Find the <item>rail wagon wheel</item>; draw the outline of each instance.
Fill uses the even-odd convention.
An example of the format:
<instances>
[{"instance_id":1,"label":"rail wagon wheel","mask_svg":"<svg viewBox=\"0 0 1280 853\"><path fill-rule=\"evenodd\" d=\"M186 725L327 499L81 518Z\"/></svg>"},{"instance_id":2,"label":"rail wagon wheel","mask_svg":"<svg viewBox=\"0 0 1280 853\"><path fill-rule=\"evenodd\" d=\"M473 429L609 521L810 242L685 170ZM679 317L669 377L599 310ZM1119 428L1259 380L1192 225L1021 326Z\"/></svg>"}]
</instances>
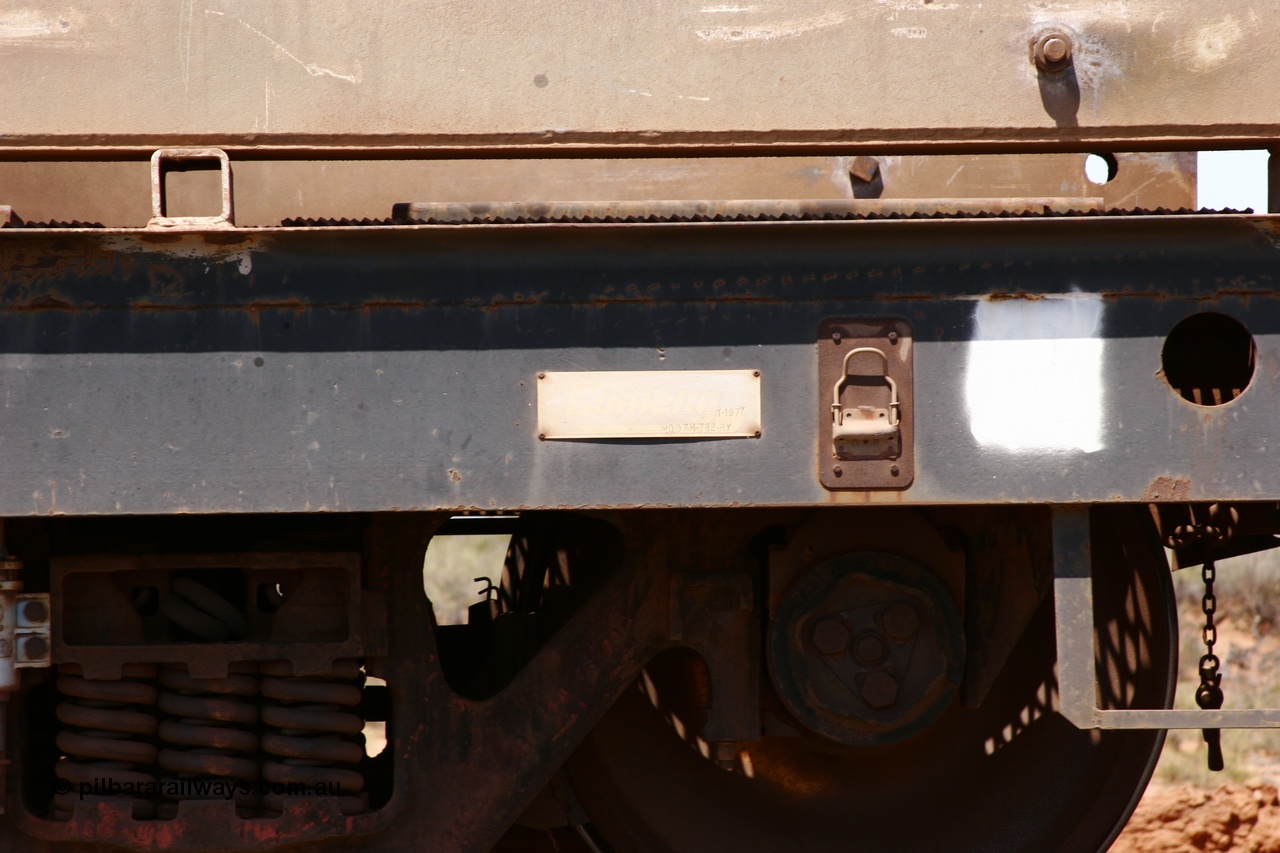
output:
<instances>
[{"instance_id":1,"label":"rail wagon wheel","mask_svg":"<svg viewBox=\"0 0 1280 853\"><path fill-rule=\"evenodd\" d=\"M918 732L891 743L855 747L821 736L789 715L772 685L761 688L764 717L787 719L795 731L736 745L737 758L691 747L692 737L671 724L670 708L699 707L707 695L697 655L667 653L648 668L640 689L628 690L600 722L567 766L570 780L593 825L616 851L977 851L1105 851L1129 817L1149 779L1164 740L1164 731L1080 731L1056 712L1055 649L1052 594L1043 598L1030 624L980 707L967 710L954 701ZM1170 707L1176 673L1176 627L1170 574L1148 517L1138 508L1096 511L1093 538L1097 643L1102 707Z\"/></svg>"}]
</instances>

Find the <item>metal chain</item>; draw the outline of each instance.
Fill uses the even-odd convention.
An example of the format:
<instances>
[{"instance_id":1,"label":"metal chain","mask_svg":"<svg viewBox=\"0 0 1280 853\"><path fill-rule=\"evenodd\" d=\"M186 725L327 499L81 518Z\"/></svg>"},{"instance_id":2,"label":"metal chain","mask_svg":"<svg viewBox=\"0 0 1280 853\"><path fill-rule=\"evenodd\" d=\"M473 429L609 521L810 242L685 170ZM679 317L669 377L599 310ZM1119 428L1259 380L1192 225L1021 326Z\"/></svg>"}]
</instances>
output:
<instances>
[{"instance_id":1,"label":"metal chain","mask_svg":"<svg viewBox=\"0 0 1280 853\"><path fill-rule=\"evenodd\" d=\"M1213 504L1208 507L1208 519L1197 521L1195 508L1188 508L1189 522L1175 526L1166 537L1165 546L1175 549L1182 549L1196 543L1201 542L1208 546L1225 544L1232 536L1238 519L1238 511L1230 504Z\"/></svg>"},{"instance_id":2,"label":"metal chain","mask_svg":"<svg viewBox=\"0 0 1280 853\"><path fill-rule=\"evenodd\" d=\"M1202 610L1205 616L1205 625L1202 630L1202 639L1206 647L1206 654L1201 657L1200 670L1203 677L1207 671L1210 676L1217 671L1220 662L1213 651L1217 638L1214 616L1216 612L1216 596L1214 592L1214 583L1216 579L1216 567L1211 557L1207 556L1202 568L1202 578L1205 590L1202 599Z\"/></svg>"},{"instance_id":3,"label":"metal chain","mask_svg":"<svg viewBox=\"0 0 1280 853\"><path fill-rule=\"evenodd\" d=\"M1197 704L1202 710L1216 710L1221 708L1224 700L1221 684L1220 660L1213 651L1217 636L1214 618L1216 610L1216 597L1214 593L1214 582L1216 578L1216 569L1210 552L1206 551L1202 574L1205 590L1202 600L1202 610L1205 616L1205 625L1202 631L1202 636L1206 649L1199 662L1200 685L1195 696ZM1208 747L1208 768L1212 771L1221 771L1224 767L1220 741L1220 729L1203 729L1202 735Z\"/></svg>"},{"instance_id":4,"label":"metal chain","mask_svg":"<svg viewBox=\"0 0 1280 853\"><path fill-rule=\"evenodd\" d=\"M1206 650L1199 662L1200 683L1195 696L1197 704L1202 710L1219 710L1224 700L1221 684L1221 662L1214 652L1217 636L1215 617L1217 604L1214 589L1216 570L1212 552L1213 546L1221 545L1232 537L1239 513L1231 505L1213 504L1208 509L1208 520L1197 521L1195 509L1189 506L1190 523L1176 526L1165 541L1172 548L1181 549L1200 542L1204 548L1202 575L1204 593L1202 597L1202 611L1205 617L1202 637ZM1201 731L1208 748L1208 766L1211 771L1221 771L1224 767L1219 728L1206 728Z\"/></svg>"}]
</instances>

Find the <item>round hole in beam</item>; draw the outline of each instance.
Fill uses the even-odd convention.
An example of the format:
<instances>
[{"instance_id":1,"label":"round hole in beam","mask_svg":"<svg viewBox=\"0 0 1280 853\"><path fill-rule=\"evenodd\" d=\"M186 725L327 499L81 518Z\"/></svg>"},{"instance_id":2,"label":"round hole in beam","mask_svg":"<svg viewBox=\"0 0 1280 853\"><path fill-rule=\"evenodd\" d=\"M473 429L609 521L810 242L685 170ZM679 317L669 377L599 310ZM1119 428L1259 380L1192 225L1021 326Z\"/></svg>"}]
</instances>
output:
<instances>
[{"instance_id":1,"label":"round hole in beam","mask_svg":"<svg viewBox=\"0 0 1280 853\"><path fill-rule=\"evenodd\" d=\"M1162 373L1169 386L1185 399L1199 406L1220 406L1236 398L1247 388L1253 376L1256 360L1256 345L1251 334L1238 320L1223 314L1207 312L1192 315L1179 322L1166 338L1162 352Z\"/></svg>"},{"instance_id":2,"label":"round hole in beam","mask_svg":"<svg viewBox=\"0 0 1280 853\"><path fill-rule=\"evenodd\" d=\"M1118 172L1118 162L1115 156L1109 153L1089 154L1085 161L1085 173L1088 180L1093 184L1102 185L1114 180Z\"/></svg>"}]
</instances>

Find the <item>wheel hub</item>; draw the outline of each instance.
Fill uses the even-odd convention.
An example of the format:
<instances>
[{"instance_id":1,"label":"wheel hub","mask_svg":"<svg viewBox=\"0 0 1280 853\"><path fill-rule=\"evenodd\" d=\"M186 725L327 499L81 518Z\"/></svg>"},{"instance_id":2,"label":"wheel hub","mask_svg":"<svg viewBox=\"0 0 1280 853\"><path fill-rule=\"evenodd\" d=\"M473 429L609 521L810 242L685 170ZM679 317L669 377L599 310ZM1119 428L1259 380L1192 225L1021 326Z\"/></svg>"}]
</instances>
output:
<instances>
[{"instance_id":1,"label":"wheel hub","mask_svg":"<svg viewBox=\"0 0 1280 853\"><path fill-rule=\"evenodd\" d=\"M853 552L830 559L810 569L786 592L770 628L769 661L777 690L790 711L807 727L834 740L855 745L877 745L896 742L923 729L950 705L962 676L964 660L963 630L958 612L945 586L930 572L905 558L878 552Z\"/></svg>"}]
</instances>

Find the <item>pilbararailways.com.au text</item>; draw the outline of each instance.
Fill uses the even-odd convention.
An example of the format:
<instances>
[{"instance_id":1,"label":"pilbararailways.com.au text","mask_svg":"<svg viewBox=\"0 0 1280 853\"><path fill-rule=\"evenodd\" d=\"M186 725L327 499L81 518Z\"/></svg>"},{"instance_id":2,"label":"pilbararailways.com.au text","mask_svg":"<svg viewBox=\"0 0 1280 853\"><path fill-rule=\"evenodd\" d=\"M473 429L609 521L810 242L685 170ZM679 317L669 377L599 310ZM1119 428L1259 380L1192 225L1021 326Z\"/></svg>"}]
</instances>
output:
<instances>
[{"instance_id":1,"label":"pilbararailways.com.au text","mask_svg":"<svg viewBox=\"0 0 1280 853\"><path fill-rule=\"evenodd\" d=\"M96 778L91 782L72 783L59 778L56 785L57 794L67 794L75 791L81 799L88 797L162 797L170 799L205 798L223 798L229 800L238 795L259 795L333 797L342 795L341 784L324 782L312 784L295 782L283 783L262 781L248 782L233 780L163 780L151 782L120 782L110 778Z\"/></svg>"}]
</instances>

